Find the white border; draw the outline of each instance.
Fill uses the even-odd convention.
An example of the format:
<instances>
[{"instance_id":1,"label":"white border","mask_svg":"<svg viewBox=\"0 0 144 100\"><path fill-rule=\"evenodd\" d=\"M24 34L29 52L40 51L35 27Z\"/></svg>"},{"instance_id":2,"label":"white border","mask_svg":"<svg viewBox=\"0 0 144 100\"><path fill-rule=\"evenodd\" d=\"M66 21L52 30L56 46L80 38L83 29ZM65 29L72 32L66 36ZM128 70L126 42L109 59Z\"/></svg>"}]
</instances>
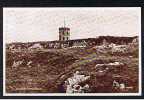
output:
<instances>
[{"instance_id":1,"label":"white border","mask_svg":"<svg viewBox=\"0 0 144 100\"><path fill-rule=\"evenodd\" d=\"M5 35L3 32L3 96L141 96L142 94L142 72L141 68L142 70L141 63L141 7L82 7L79 9L83 8L87 9L98 8L123 8L127 9L131 8L135 8L139 9L139 37L138 35L139 39L139 92L137 93L83 93L85 94L81 93L72 94L64 93L6 93L5 81L6 77L4 76L6 76L5 69L5 48L6 50L5 45ZM66 7L56 7L56 9L55 10L60 8L65 9ZM69 8L79 8L77 7L67 7ZM42 7L38 7L36 8L40 8ZM4 21L4 16L3 19ZM34 8L33 6L32 8Z\"/></svg>"}]
</instances>

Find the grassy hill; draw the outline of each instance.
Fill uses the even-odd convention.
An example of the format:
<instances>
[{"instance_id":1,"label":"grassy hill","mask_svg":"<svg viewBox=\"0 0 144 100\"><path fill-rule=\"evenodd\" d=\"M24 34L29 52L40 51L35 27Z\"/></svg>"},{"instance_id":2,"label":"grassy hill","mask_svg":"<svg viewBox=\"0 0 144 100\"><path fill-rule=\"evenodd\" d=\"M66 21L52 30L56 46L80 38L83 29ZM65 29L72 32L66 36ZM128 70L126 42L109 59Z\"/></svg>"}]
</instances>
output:
<instances>
[{"instance_id":1,"label":"grassy hill","mask_svg":"<svg viewBox=\"0 0 144 100\"><path fill-rule=\"evenodd\" d=\"M129 53L125 54L125 53L121 54L101 53L97 52L97 50L91 47L87 48L78 48L56 49L52 49L34 50L30 51L28 50L24 51L20 51L14 52L10 50L6 50L6 92L11 93L25 92L36 93L34 92L43 93L58 93L62 92L61 89L60 89L64 82L67 78L72 76L72 75L75 71L79 71L84 74L86 75L90 75L90 79L86 82L89 84L90 88L90 93L94 93L125 92L138 92L138 55L138 51L134 50ZM114 79L124 83L128 87L132 87L132 89L122 90L124 91L115 89L112 87ZM105 73L99 73L97 68L96 65L99 64L105 64L111 63L115 62L119 62L123 64L118 66L109 65L105 65L100 68L103 69L108 68L109 70ZM137 55L137 56L133 56L133 55Z\"/></svg>"}]
</instances>

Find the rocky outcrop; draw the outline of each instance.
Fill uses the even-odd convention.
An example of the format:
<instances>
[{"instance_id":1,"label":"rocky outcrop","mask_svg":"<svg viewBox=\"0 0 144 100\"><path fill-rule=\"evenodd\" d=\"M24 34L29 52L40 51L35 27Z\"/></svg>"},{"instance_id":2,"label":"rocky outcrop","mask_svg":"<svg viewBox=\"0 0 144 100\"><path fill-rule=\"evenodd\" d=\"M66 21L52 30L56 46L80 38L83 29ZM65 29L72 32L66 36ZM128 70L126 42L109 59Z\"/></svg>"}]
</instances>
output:
<instances>
[{"instance_id":1,"label":"rocky outcrop","mask_svg":"<svg viewBox=\"0 0 144 100\"><path fill-rule=\"evenodd\" d=\"M89 87L89 86L90 85L86 84L82 86L81 87L80 83L84 82L90 78L90 76L81 75L78 70L77 72L76 70L76 74L75 72L73 76L68 78L65 82L66 86L66 93L86 93L84 92L88 91Z\"/></svg>"}]
</instances>

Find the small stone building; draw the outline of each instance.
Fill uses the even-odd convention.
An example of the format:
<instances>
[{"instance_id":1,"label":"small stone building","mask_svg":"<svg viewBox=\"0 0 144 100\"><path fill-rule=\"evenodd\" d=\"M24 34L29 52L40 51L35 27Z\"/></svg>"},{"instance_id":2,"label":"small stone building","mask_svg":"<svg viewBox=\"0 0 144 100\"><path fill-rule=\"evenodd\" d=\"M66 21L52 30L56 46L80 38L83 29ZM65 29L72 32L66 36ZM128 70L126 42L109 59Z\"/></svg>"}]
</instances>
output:
<instances>
[{"instance_id":1,"label":"small stone building","mask_svg":"<svg viewBox=\"0 0 144 100\"><path fill-rule=\"evenodd\" d=\"M70 28L66 27L60 27L59 30L59 41L63 41L70 40Z\"/></svg>"}]
</instances>

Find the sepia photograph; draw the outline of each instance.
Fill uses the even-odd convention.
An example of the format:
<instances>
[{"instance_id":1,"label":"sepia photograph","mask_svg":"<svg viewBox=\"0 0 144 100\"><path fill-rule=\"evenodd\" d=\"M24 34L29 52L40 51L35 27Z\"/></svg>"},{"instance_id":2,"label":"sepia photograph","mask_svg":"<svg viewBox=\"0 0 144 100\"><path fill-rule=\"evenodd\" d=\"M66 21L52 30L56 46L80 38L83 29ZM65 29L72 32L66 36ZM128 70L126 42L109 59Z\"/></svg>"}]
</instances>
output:
<instances>
[{"instance_id":1,"label":"sepia photograph","mask_svg":"<svg viewBox=\"0 0 144 100\"><path fill-rule=\"evenodd\" d=\"M10 96L134 96L141 95L141 81L141 7L24 7L13 7L11 8L6 6L3 10L3 65L4 63L3 72L3 95Z\"/></svg>"}]
</instances>

